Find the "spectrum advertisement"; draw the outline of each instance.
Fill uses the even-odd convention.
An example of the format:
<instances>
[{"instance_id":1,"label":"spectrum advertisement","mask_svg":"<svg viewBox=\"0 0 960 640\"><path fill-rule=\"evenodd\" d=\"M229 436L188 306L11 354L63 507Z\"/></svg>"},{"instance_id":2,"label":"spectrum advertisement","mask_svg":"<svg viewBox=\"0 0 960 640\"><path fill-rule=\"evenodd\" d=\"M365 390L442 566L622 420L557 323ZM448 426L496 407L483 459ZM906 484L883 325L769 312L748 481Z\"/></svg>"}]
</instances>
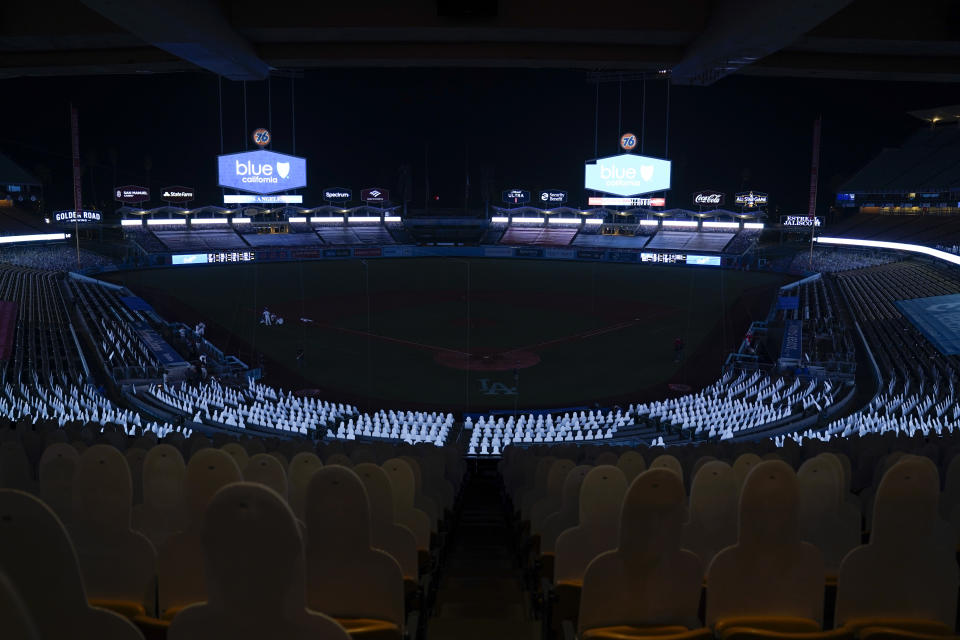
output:
<instances>
[{"instance_id":1,"label":"spectrum advertisement","mask_svg":"<svg viewBox=\"0 0 960 640\"><path fill-rule=\"evenodd\" d=\"M585 164L585 189L621 196L631 196L670 189L671 161L629 153L597 159L593 164Z\"/></svg>"},{"instance_id":2,"label":"spectrum advertisement","mask_svg":"<svg viewBox=\"0 0 960 640\"><path fill-rule=\"evenodd\" d=\"M306 159L265 150L230 154L218 156L218 186L259 194L267 194L305 187L307 183L306 176Z\"/></svg>"}]
</instances>

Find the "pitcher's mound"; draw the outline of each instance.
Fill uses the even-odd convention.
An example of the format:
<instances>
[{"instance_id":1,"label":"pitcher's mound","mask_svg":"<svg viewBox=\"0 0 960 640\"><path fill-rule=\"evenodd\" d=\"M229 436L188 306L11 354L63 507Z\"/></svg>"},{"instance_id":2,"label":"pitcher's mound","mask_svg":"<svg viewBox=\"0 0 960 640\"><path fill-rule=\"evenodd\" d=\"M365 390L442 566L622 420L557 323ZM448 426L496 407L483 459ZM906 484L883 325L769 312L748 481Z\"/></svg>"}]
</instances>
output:
<instances>
[{"instance_id":1,"label":"pitcher's mound","mask_svg":"<svg viewBox=\"0 0 960 640\"><path fill-rule=\"evenodd\" d=\"M444 351L436 354L434 359L438 364L455 369L477 371L506 371L531 367L540 362L540 357L535 353L528 351L513 351L497 353L476 353L466 354Z\"/></svg>"}]
</instances>

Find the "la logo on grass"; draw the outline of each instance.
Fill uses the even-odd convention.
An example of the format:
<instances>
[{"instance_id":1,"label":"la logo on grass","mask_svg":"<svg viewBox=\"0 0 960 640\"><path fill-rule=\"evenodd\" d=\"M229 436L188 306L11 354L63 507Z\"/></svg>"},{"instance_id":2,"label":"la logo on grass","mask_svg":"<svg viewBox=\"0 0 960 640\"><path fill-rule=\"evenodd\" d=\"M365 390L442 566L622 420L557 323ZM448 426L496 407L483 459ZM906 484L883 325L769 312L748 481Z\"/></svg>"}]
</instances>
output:
<instances>
[{"instance_id":1,"label":"la logo on grass","mask_svg":"<svg viewBox=\"0 0 960 640\"><path fill-rule=\"evenodd\" d=\"M503 383L499 382L490 382L488 378L479 379L480 388L483 395L517 395L516 387L510 387Z\"/></svg>"}]
</instances>

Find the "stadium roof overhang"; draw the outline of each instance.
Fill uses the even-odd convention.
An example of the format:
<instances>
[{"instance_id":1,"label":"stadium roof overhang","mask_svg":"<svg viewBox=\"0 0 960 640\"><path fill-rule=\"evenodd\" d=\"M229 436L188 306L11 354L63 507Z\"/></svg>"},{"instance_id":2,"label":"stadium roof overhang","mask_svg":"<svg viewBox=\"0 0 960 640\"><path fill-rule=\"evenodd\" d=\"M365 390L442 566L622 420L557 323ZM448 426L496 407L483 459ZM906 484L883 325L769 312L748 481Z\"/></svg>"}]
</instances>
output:
<instances>
[{"instance_id":1,"label":"stadium roof overhang","mask_svg":"<svg viewBox=\"0 0 960 640\"><path fill-rule=\"evenodd\" d=\"M537 1L402 3L380 0L361 3L304 3L297 0L275 0L266 6L253 0L166 0L86 0L57 3L53 11L44 3L8 0L0 26L0 77L174 72L203 70L236 80L262 80L272 73L298 73L304 69L338 67L501 67L585 69L602 79L632 72L672 77L675 83L707 85L730 74L823 78L905 80L954 82L960 79L960 42L953 35L960 7L941 0L915 0L910 4L864 0L820 0L811 3L788 0L678 0L658 3L624 3L618 0L556 0L547 12Z\"/></svg>"},{"instance_id":2,"label":"stadium roof overhang","mask_svg":"<svg viewBox=\"0 0 960 640\"><path fill-rule=\"evenodd\" d=\"M949 122L960 123L960 105L952 105L929 109L910 111L909 114L922 120L935 124L942 122Z\"/></svg>"},{"instance_id":3,"label":"stadium roof overhang","mask_svg":"<svg viewBox=\"0 0 960 640\"><path fill-rule=\"evenodd\" d=\"M43 185L35 176L20 166L7 156L0 152L0 185L15 185L35 187L39 187Z\"/></svg>"}]
</instances>

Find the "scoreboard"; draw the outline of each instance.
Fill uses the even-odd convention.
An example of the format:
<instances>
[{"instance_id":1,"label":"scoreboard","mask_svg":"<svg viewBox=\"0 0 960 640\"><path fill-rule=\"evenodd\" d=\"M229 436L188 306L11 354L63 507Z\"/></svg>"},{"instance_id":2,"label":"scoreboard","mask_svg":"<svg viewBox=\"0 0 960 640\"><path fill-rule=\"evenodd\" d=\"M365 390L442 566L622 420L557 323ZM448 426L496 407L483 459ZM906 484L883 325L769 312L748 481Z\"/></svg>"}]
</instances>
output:
<instances>
[{"instance_id":1,"label":"scoreboard","mask_svg":"<svg viewBox=\"0 0 960 640\"><path fill-rule=\"evenodd\" d=\"M171 256L171 261L173 265L191 265L213 263L234 263L255 261L255 252L251 251L233 251L231 252L223 252L188 254L176 254Z\"/></svg>"},{"instance_id":2,"label":"scoreboard","mask_svg":"<svg viewBox=\"0 0 960 640\"><path fill-rule=\"evenodd\" d=\"M246 262L255 261L255 253L252 251L235 251L231 252L207 253L207 261L210 263L225 263Z\"/></svg>"},{"instance_id":3,"label":"scoreboard","mask_svg":"<svg viewBox=\"0 0 960 640\"><path fill-rule=\"evenodd\" d=\"M664 264L684 264L702 266L721 266L721 256L715 256L700 255L677 253L661 253L641 252L641 262L648 262Z\"/></svg>"}]
</instances>

